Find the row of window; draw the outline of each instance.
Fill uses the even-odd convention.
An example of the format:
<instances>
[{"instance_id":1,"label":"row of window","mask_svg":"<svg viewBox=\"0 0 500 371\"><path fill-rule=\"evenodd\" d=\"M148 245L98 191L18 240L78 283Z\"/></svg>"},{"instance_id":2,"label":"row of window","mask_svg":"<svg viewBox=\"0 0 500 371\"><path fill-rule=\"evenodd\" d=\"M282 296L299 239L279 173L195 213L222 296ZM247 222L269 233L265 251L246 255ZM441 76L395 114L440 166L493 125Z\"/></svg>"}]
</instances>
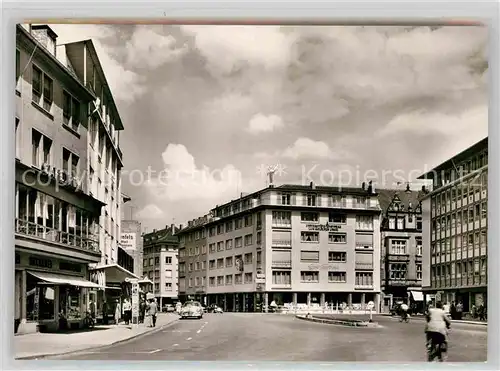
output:
<instances>
[{"instance_id":1,"label":"row of window","mask_svg":"<svg viewBox=\"0 0 500 371\"><path fill-rule=\"evenodd\" d=\"M486 149L485 150L462 162L455 165L454 168L448 169L444 171L439 172L434 179L434 186L439 187L448 183L459 179L468 174L472 172L480 169L488 164L488 153Z\"/></svg>"},{"instance_id":2,"label":"row of window","mask_svg":"<svg viewBox=\"0 0 500 371\"><path fill-rule=\"evenodd\" d=\"M408 240L404 239L391 239L390 252L390 254L395 255L407 255L410 253L409 252L407 244L408 244ZM421 238L416 238L416 255L421 257L422 253L422 242Z\"/></svg>"},{"instance_id":3,"label":"row of window","mask_svg":"<svg viewBox=\"0 0 500 371\"><path fill-rule=\"evenodd\" d=\"M437 194L431 198L431 208L432 216L437 216L454 211L485 199L487 194L487 188L488 176L486 172L485 172L470 180L462 185L460 184L447 190Z\"/></svg>"},{"instance_id":4,"label":"row of window","mask_svg":"<svg viewBox=\"0 0 500 371\"><path fill-rule=\"evenodd\" d=\"M469 247L473 246L478 247L487 245L487 229L483 227L483 229L457 235L439 240L431 244L431 254L433 255L441 253L446 253L460 249L466 250Z\"/></svg>"},{"instance_id":5,"label":"row of window","mask_svg":"<svg viewBox=\"0 0 500 371\"><path fill-rule=\"evenodd\" d=\"M291 221L292 217L292 212L288 211L272 211L272 227L282 227L290 228L292 223ZM356 224L355 228L358 230L373 230L373 223L374 219L373 216L367 215L356 215ZM344 214L335 213L331 212L328 217L328 222L335 224L346 224L347 220L347 216ZM301 215L301 221L310 223L319 222L319 213L315 212L302 212Z\"/></svg>"},{"instance_id":6,"label":"row of window","mask_svg":"<svg viewBox=\"0 0 500 371\"><path fill-rule=\"evenodd\" d=\"M422 216L418 215L417 214L415 224L413 221L413 215L409 214L408 217L400 216L402 217L390 216L388 217L389 223L389 230L400 230L411 229L413 228L420 231L422 230Z\"/></svg>"},{"instance_id":7,"label":"row of window","mask_svg":"<svg viewBox=\"0 0 500 371\"><path fill-rule=\"evenodd\" d=\"M239 260L243 261L244 265L248 265L253 263L253 253L246 253L248 254L240 255L232 256L224 258L220 258L216 260L214 259L209 261L209 269L221 269L225 267L232 267L235 262ZM259 264L261 257L261 252L257 252L257 261Z\"/></svg>"},{"instance_id":8,"label":"row of window","mask_svg":"<svg viewBox=\"0 0 500 371\"><path fill-rule=\"evenodd\" d=\"M276 270L272 272L272 283L275 285L291 285L291 272L283 270L284 271L276 271ZM373 287L373 272L355 272L355 286ZM328 282L333 283L347 283L347 272L339 271L328 271ZM301 271L301 283L319 283L319 271Z\"/></svg>"},{"instance_id":9,"label":"row of window","mask_svg":"<svg viewBox=\"0 0 500 371\"><path fill-rule=\"evenodd\" d=\"M455 276L466 275L474 273L475 274L479 274L479 273L483 275L487 273L487 260L485 256L484 258L465 261L460 261L453 263L442 264L436 265L431 267L431 278L434 279L445 276Z\"/></svg>"},{"instance_id":10,"label":"row of window","mask_svg":"<svg viewBox=\"0 0 500 371\"><path fill-rule=\"evenodd\" d=\"M233 249L233 239L229 239L225 241L220 241L216 243L211 243L209 246L209 253L214 253ZM234 248L241 248L244 246L249 246L253 245L253 234L248 234L244 236L234 238ZM261 244L261 232L257 232L256 244ZM196 248L194 252L196 253ZM191 252L191 247L190 252Z\"/></svg>"},{"instance_id":11,"label":"row of window","mask_svg":"<svg viewBox=\"0 0 500 371\"><path fill-rule=\"evenodd\" d=\"M347 203L348 197L341 195L327 195L326 204L323 195L319 195L314 193L307 193L302 195L302 201L300 204L303 206L322 206L347 207ZM296 193L288 192L284 192L282 193L278 193L277 199L277 203L283 205L298 205L296 195ZM370 198L362 196L353 196L348 198L352 200L353 207L368 207L370 204Z\"/></svg>"},{"instance_id":12,"label":"row of window","mask_svg":"<svg viewBox=\"0 0 500 371\"><path fill-rule=\"evenodd\" d=\"M487 201L483 199L483 201L467 208L461 211L453 212L445 216L439 218L433 219L432 224L432 230L438 234L442 231L451 228L453 231L453 228L460 229L462 224L477 222L483 220L487 218Z\"/></svg>"},{"instance_id":13,"label":"row of window","mask_svg":"<svg viewBox=\"0 0 500 371\"><path fill-rule=\"evenodd\" d=\"M143 263L143 267L154 266L158 266L160 263L160 257L156 257L154 258L144 259ZM171 256L167 256L166 258L165 256L165 264L167 265L171 265L172 263L172 258Z\"/></svg>"},{"instance_id":14,"label":"row of window","mask_svg":"<svg viewBox=\"0 0 500 371\"><path fill-rule=\"evenodd\" d=\"M223 276L209 277L209 286L213 287L218 286L238 284L248 284L253 283L253 273L249 272L250 273L238 274L234 274L234 282L232 274Z\"/></svg>"},{"instance_id":15,"label":"row of window","mask_svg":"<svg viewBox=\"0 0 500 371\"><path fill-rule=\"evenodd\" d=\"M391 263L389 266L389 276L391 280L406 280L408 277L408 268L407 263ZM416 267L416 279L418 280L422 280L422 264L417 262Z\"/></svg>"}]
</instances>

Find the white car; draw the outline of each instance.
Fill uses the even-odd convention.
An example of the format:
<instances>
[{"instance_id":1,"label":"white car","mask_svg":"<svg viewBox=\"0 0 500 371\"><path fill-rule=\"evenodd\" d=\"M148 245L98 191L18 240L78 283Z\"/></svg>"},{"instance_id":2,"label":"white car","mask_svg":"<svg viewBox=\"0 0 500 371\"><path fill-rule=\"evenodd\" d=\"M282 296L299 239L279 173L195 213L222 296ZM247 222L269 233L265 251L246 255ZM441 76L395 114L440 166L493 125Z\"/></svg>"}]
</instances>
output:
<instances>
[{"instance_id":1,"label":"white car","mask_svg":"<svg viewBox=\"0 0 500 371\"><path fill-rule=\"evenodd\" d=\"M185 303L184 303L180 311L180 315L181 319L192 318L202 319L204 311L202 306L199 302L195 301L189 301Z\"/></svg>"}]
</instances>

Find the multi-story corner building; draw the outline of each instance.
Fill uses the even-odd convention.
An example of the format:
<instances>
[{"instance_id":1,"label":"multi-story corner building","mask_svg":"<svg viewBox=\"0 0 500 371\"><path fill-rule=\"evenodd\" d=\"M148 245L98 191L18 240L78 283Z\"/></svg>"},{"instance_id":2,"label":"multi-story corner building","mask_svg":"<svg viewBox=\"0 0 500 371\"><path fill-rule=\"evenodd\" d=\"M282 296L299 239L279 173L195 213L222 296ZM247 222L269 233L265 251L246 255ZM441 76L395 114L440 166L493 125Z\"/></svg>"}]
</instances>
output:
<instances>
[{"instance_id":1,"label":"multi-story corner building","mask_svg":"<svg viewBox=\"0 0 500 371\"><path fill-rule=\"evenodd\" d=\"M367 189L355 188L317 187L312 183L310 186L285 185L276 188L272 186L217 207L212 210L212 216L204 227L208 232L206 243L208 247L206 280L207 304L216 303L229 311L254 311L263 306L266 310L273 300L279 305L293 304L322 305L326 303L345 303L350 306L361 307L373 300L378 310L380 287L380 234L379 229L380 209L376 195L370 184ZM187 282L194 277L194 271L185 273Z\"/></svg>"},{"instance_id":2,"label":"multi-story corner building","mask_svg":"<svg viewBox=\"0 0 500 371\"><path fill-rule=\"evenodd\" d=\"M445 302L462 302L465 311L469 311L473 305L487 304L487 241L488 219L487 207L488 193L488 137L448 160L419 178L433 180L433 190L422 200L423 224L423 289L425 294Z\"/></svg>"},{"instance_id":3,"label":"multi-story corner building","mask_svg":"<svg viewBox=\"0 0 500 371\"><path fill-rule=\"evenodd\" d=\"M89 290L100 287L88 280L88 264L97 263L101 260L99 237L101 229L99 219L103 203L92 194L86 179L86 171L88 167L88 135L87 131L88 113L96 97L93 91L57 58L56 47L57 36L50 27L45 25L26 27L18 25L16 29L16 119L15 240L15 314L16 330L23 332L42 330L56 330L59 326L59 314L68 320L68 327L80 327L88 301Z\"/></svg>"},{"instance_id":4,"label":"multi-story corner building","mask_svg":"<svg viewBox=\"0 0 500 371\"><path fill-rule=\"evenodd\" d=\"M205 227L209 220L209 216L207 215L188 222L187 228L182 228L178 234L179 242L179 300L184 301L190 299L196 300L206 305L207 254L208 249L207 240L207 230Z\"/></svg>"},{"instance_id":5,"label":"multi-story corner building","mask_svg":"<svg viewBox=\"0 0 500 371\"><path fill-rule=\"evenodd\" d=\"M157 300L161 308L166 304L173 304L178 298L178 252L179 242L177 234L181 228L172 225L160 230L155 230L151 233L143 234L143 250L144 248L143 269L144 273L152 282L147 289Z\"/></svg>"},{"instance_id":6,"label":"multi-story corner building","mask_svg":"<svg viewBox=\"0 0 500 371\"><path fill-rule=\"evenodd\" d=\"M382 308L387 313L394 303L403 301L419 311L423 307L422 280L422 213L420 199L425 193L425 188L420 191L411 191L409 183L404 191L385 189L380 189L378 193L380 205L382 210L381 232L381 288L383 297Z\"/></svg>"},{"instance_id":7,"label":"multi-story corner building","mask_svg":"<svg viewBox=\"0 0 500 371\"><path fill-rule=\"evenodd\" d=\"M99 244L102 248L101 261L92 268L92 280L108 288L114 288L104 292L108 302L115 302L120 295L118 289L126 279L138 277L118 264L118 246L121 236L121 204L131 199L122 194L120 176L123 165L123 156L120 147L120 133L124 128L120 115L94 46L91 39L57 46L59 57L68 68L96 98L89 106L87 111L89 132L87 146L88 151L87 168L87 174L89 194L98 199L104 204L101 212ZM99 298L92 298L97 300L98 304L104 300ZM71 106L72 100L68 99L66 104Z\"/></svg>"},{"instance_id":8,"label":"multi-story corner building","mask_svg":"<svg viewBox=\"0 0 500 371\"><path fill-rule=\"evenodd\" d=\"M126 252L132 256L134 260L132 272L139 277L143 277L143 249L142 230L142 226L140 222L136 220L121 220L121 238L120 245Z\"/></svg>"}]
</instances>

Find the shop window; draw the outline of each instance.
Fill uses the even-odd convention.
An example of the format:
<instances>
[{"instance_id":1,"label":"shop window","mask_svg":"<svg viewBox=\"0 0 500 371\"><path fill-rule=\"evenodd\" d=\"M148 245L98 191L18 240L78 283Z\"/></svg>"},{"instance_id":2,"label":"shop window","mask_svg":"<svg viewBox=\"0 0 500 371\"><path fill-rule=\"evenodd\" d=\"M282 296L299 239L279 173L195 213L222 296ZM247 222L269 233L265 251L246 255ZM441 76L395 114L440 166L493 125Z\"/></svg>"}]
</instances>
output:
<instances>
[{"instance_id":1,"label":"shop window","mask_svg":"<svg viewBox=\"0 0 500 371\"><path fill-rule=\"evenodd\" d=\"M65 316L67 320L79 320L81 317L81 293L79 288L72 286L70 286L65 288L63 287L60 288L60 310Z\"/></svg>"},{"instance_id":2,"label":"shop window","mask_svg":"<svg viewBox=\"0 0 500 371\"><path fill-rule=\"evenodd\" d=\"M48 286L37 286L37 284L40 280L30 274L26 274L26 313L28 321L49 320L53 320L55 317L55 294L54 287Z\"/></svg>"}]
</instances>

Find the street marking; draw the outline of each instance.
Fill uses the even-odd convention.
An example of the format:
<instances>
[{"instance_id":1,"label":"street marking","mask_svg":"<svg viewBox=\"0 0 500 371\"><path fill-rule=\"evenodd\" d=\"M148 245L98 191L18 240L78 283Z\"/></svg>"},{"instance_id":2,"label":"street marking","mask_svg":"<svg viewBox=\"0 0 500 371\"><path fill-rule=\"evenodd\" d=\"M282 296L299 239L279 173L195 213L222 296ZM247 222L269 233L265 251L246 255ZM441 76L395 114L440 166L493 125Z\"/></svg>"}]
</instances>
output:
<instances>
[{"instance_id":1,"label":"street marking","mask_svg":"<svg viewBox=\"0 0 500 371\"><path fill-rule=\"evenodd\" d=\"M149 354L153 354L161 351L163 349L155 349L157 350L150 351Z\"/></svg>"},{"instance_id":2,"label":"street marking","mask_svg":"<svg viewBox=\"0 0 500 371\"><path fill-rule=\"evenodd\" d=\"M174 347L180 345L178 344L173 344Z\"/></svg>"},{"instance_id":3,"label":"street marking","mask_svg":"<svg viewBox=\"0 0 500 371\"><path fill-rule=\"evenodd\" d=\"M189 338L185 339L189 341L189 340L193 340L192 339L190 336Z\"/></svg>"},{"instance_id":4,"label":"street marking","mask_svg":"<svg viewBox=\"0 0 500 371\"><path fill-rule=\"evenodd\" d=\"M188 330L165 330L162 332L167 333L165 332L178 333L188 333L192 331Z\"/></svg>"},{"instance_id":5,"label":"street marking","mask_svg":"<svg viewBox=\"0 0 500 371\"><path fill-rule=\"evenodd\" d=\"M201 333L201 329L197 331L197 334Z\"/></svg>"}]
</instances>

